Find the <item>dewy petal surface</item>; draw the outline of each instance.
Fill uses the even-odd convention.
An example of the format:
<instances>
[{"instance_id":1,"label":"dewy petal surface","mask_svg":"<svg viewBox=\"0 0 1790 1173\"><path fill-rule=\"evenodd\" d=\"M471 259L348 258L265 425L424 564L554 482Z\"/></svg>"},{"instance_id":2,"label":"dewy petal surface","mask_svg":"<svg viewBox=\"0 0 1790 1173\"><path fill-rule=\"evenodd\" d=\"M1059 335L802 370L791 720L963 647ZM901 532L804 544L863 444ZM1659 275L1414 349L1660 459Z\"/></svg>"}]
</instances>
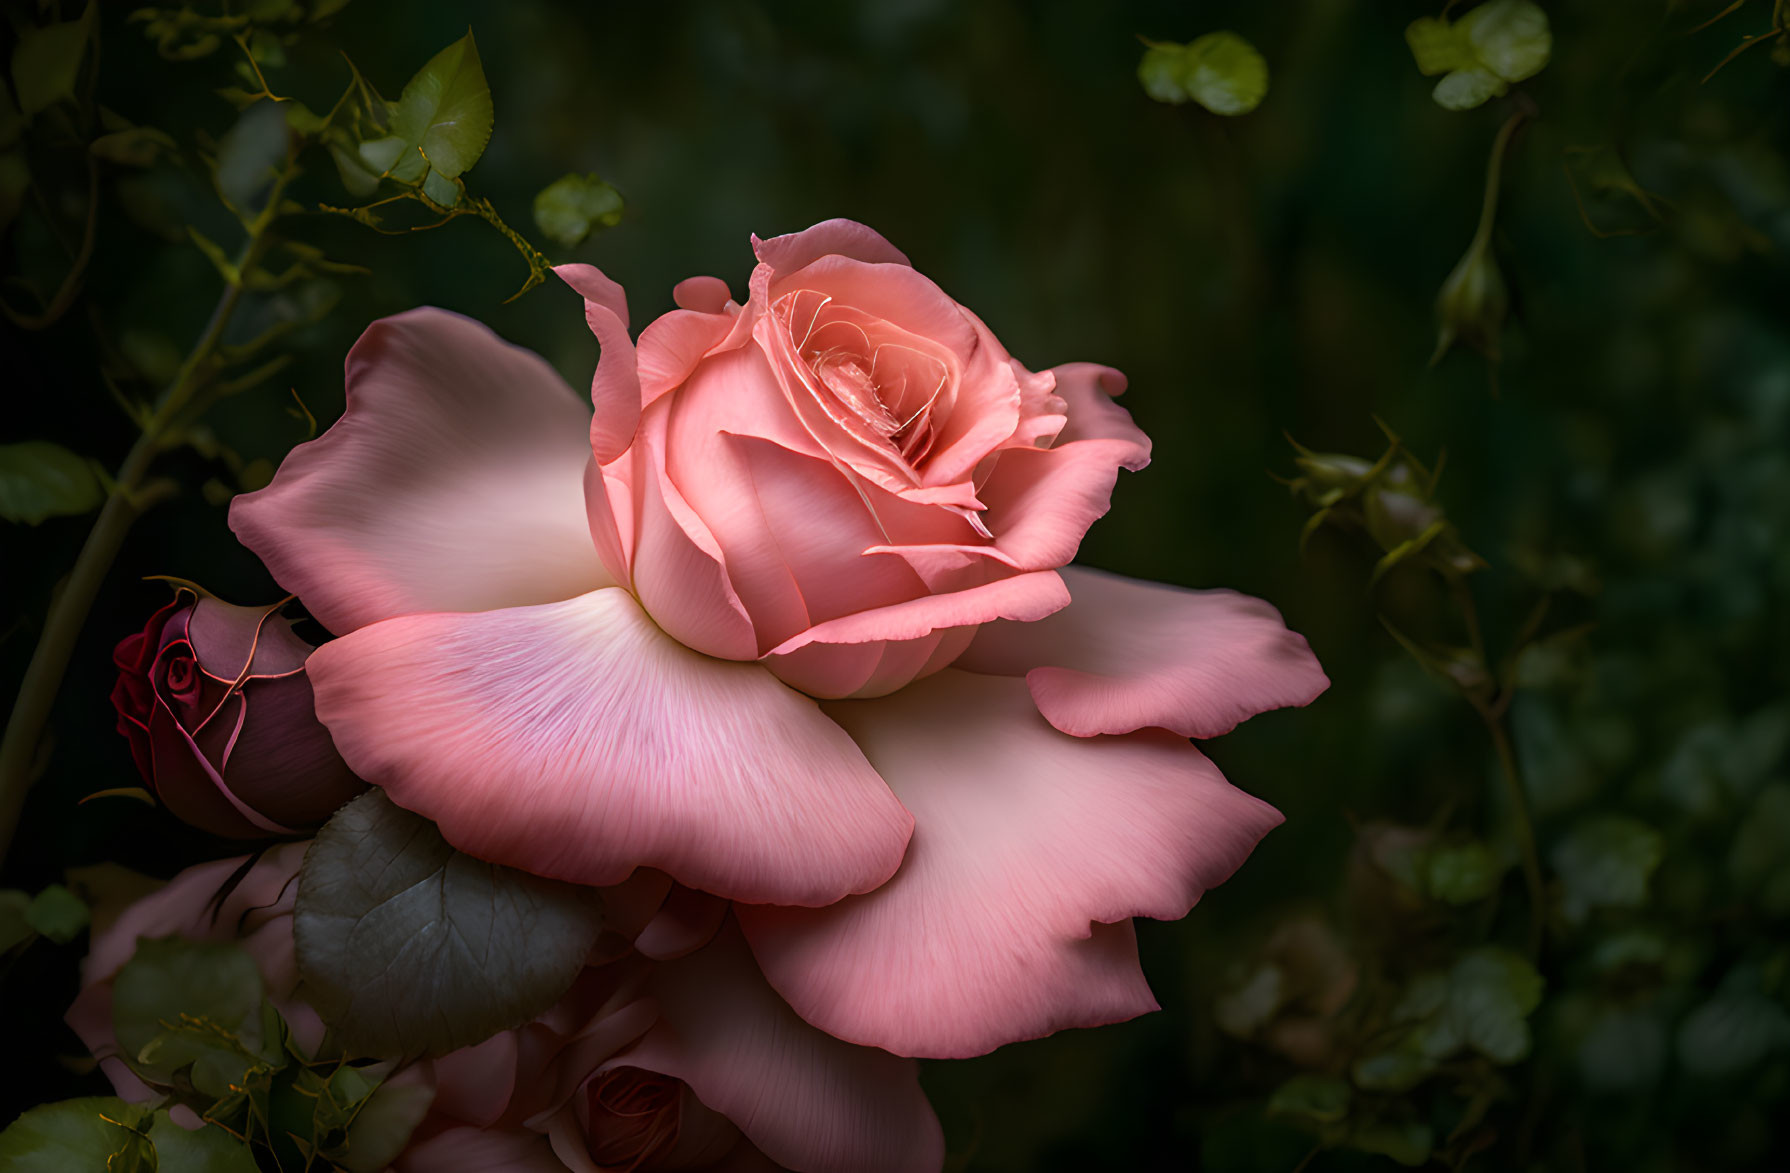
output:
<instances>
[{"instance_id":1,"label":"dewy petal surface","mask_svg":"<svg viewBox=\"0 0 1790 1173\"><path fill-rule=\"evenodd\" d=\"M780 683L761 666L712 660L677 643L656 627L627 592L613 587L554 604L481 613L416 615L376 624L319 648L308 663L319 714L353 769L400 804L438 822L444 838L468 853L538 874L586 884L617 884L639 865L659 868L685 884L731 898L818 905L880 885L898 866L913 822L846 734L811 701Z\"/></svg>"},{"instance_id":2,"label":"dewy petal surface","mask_svg":"<svg viewBox=\"0 0 1790 1173\"><path fill-rule=\"evenodd\" d=\"M945 1152L939 1123L918 1083L916 1063L878 1050L844 1043L803 1022L764 981L735 924L728 923L711 944L682 959L654 967L645 990L658 1003L662 1019L635 1045L608 1065L637 1067L682 1079L705 1105L729 1118L757 1148L779 1164L795 1170L852 1170L858 1173L938 1173Z\"/></svg>"},{"instance_id":3,"label":"dewy petal surface","mask_svg":"<svg viewBox=\"0 0 1790 1173\"><path fill-rule=\"evenodd\" d=\"M475 611L565 599L610 583L592 543L584 507L583 470L590 461L588 412L556 373L539 356L505 342L477 322L436 309L419 309L373 323L346 359L347 412L326 434L293 450L266 489L236 497L230 512L231 528L326 627L339 634L396 615L432 611Z\"/></svg>"},{"instance_id":4,"label":"dewy petal surface","mask_svg":"<svg viewBox=\"0 0 1790 1173\"><path fill-rule=\"evenodd\" d=\"M840 1038L918 1057L967 1057L1060 1029L1121 1021L1157 1007L1140 971L1128 917L1183 917L1204 891L1227 879L1280 816L1272 807L1228 785L1213 765L1186 741L1158 731L1092 739L1074 739L1050 727L1037 713L1022 681L946 669L889 697L823 706L854 738L916 818L916 831L900 873L877 891L816 910L736 905L745 932L770 982L807 1021Z\"/></svg>"},{"instance_id":5,"label":"dewy petal surface","mask_svg":"<svg viewBox=\"0 0 1790 1173\"><path fill-rule=\"evenodd\" d=\"M1330 683L1303 637L1286 629L1277 610L1264 601L1227 590L1194 590L1136 580L1079 567L1061 570L1073 600L1068 607L1033 624L995 623L982 627L958 665L970 671L1024 677L1041 712L1057 729L1078 736L1125 733L1148 727L1165 728L1186 737L1213 738L1267 709L1310 704Z\"/></svg>"}]
</instances>

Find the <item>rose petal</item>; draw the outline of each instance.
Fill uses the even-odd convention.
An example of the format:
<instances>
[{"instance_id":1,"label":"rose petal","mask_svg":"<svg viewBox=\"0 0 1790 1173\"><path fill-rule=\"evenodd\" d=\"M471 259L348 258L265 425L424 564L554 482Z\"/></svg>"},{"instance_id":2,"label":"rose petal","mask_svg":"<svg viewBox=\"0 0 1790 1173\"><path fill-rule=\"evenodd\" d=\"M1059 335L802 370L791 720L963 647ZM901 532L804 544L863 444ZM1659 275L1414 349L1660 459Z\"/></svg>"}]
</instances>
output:
<instances>
[{"instance_id":1,"label":"rose petal","mask_svg":"<svg viewBox=\"0 0 1790 1173\"><path fill-rule=\"evenodd\" d=\"M393 1165L394 1173L566 1173L567 1168L555 1154L547 1138L536 1133L522 1130L486 1130L469 1127L451 1127L410 1146Z\"/></svg>"},{"instance_id":2,"label":"rose petal","mask_svg":"<svg viewBox=\"0 0 1790 1173\"><path fill-rule=\"evenodd\" d=\"M351 766L401 804L436 821L446 839L471 855L586 885L618 883L640 865L659 868L686 884L733 898L811 905L872 888L894 873L912 822L849 740L812 702L780 684L760 666L714 661L668 639L625 591L608 588L562 603L484 613L411 616L375 625L319 648L309 663L319 714Z\"/></svg>"},{"instance_id":3,"label":"rose petal","mask_svg":"<svg viewBox=\"0 0 1790 1173\"><path fill-rule=\"evenodd\" d=\"M1228 785L1214 766L1187 742L1159 731L1082 741L1059 733L1039 718L1021 681L946 670L884 699L826 704L915 814L917 829L902 869L888 885L821 910L738 905L738 916L768 979L807 1021L842 1039L912 1055L962 1058L1064 1028L1120 1021L1156 1008L1138 966L1128 917L1183 917L1204 891L1227 878L1280 817L1270 806Z\"/></svg>"},{"instance_id":4,"label":"rose petal","mask_svg":"<svg viewBox=\"0 0 1790 1173\"><path fill-rule=\"evenodd\" d=\"M209 597L198 598L185 623L187 638L202 669L214 677L231 683L243 676L245 667L251 677L284 676L301 670L312 646L293 633L291 621L273 613L279 607L240 607Z\"/></svg>"},{"instance_id":5,"label":"rose petal","mask_svg":"<svg viewBox=\"0 0 1790 1173\"><path fill-rule=\"evenodd\" d=\"M593 266L582 264L557 265L555 273L584 298L587 324L599 342L600 354L590 391L594 414L589 423L589 442L596 461L604 465L624 452L632 441L642 404L641 387L635 348L628 335L628 312L624 289Z\"/></svg>"},{"instance_id":6,"label":"rose petal","mask_svg":"<svg viewBox=\"0 0 1790 1173\"><path fill-rule=\"evenodd\" d=\"M874 1049L842 1043L803 1023L764 981L735 924L729 923L710 945L682 959L654 967L646 988L661 1006L662 1022L605 1067L635 1066L683 1080L705 1105L729 1118L759 1150L781 1165L801 1170L850 1169L866 1173L937 1173L944 1157L939 1124L918 1083L916 1064Z\"/></svg>"},{"instance_id":7,"label":"rose petal","mask_svg":"<svg viewBox=\"0 0 1790 1173\"><path fill-rule=\"evenodd\" d=\"M766 660L775 668L776 658L813 643L849 644L916 639L941 629L976 625L1000 618L1027 624L1068 606L1070 597L1056 571L1042 570L1000 579L971 588L946 594L933 594L845 616L819 624L790 638L767 655Z\"/></svg>"},{"instance_id":8,"label":"rose petal","mask_svg":"<svg viewBox=\"0 0 1790 1173\"><path fill-rule=\"evenodd\" d=\"M644 413L638 440L631 454L633 487L636 495L636 544L631 560L634 589L642 605L661 627L683 645L720 659L749 660L758 655L758 643L749 617L729 577L723 553L712 532L683 497L663 466L668 401L662 400Z\"/></svg>"},{"instance_id":9,"label":"rose petal","mask_svg":"<svg viewBox=\"0 0 1790 1173\"><path fill-rule=\"evenodd\" d=\"M787 273L803 267L824 256L837 255L869 263L909 264L908 258L875 231L860 223L845 219L833 219L818 223L803 231L771 238L767 240L752 236L752 244L756 257L775 271Z\"/></svg>"},{"instance_id":10,"label":"rose petal","mask_svg":"<svg viewBox=\"0 0 1790 1173\"><path fill-rule=\"evenodd\" d=\"M728 902L710 894L680 885L674 888L657 914L640 933L633 944L642 955L657 960L672 960L686 955L707 944L718 930L728 911Z\"/></svg>"},{"instance_id":11,"label":"rose petal","mask_svg":"<svg viewBox=\"0 0 1790 1173\"><path fill-rule=\"evenodd\" d=\"M678 282L673 288L673 302L682 309L708 314L722 313L731 299L730 289L723 279L711 276L693 276Z\"/></svg>"},{"instance_id":12,"label":"rose petal","mask_svg":"<svg viewBox=\"0 0 1790 1173\"><path fill-rule=\"evenodd\" d=\"M1311 703L1329 684L1305 640L1285 627L1277 610L1263 601L1226 590L1197 591L1125 578L1077 566L1061 571L1074 601L1065 609L1036 624L993 623L982 628L958 665L972 671L1024 677L1041 712L1058 729L1077 736L1124 733L1152 725L1197 739L1221 735L1260 711Z\"/></svg>"},{"instance_id":13,"label":"rose petal","mask_svg":"<svg viewBox=\"0 0 1790 1173\"><path fill-rule=\"evenodd\" d=\"M232 529L328 629L340 633L395 615L429 611L472 611L567 598L610 582L591 544L582 493L588 421L580 404L546 363L466 318L426 308L373 323L347 359L348 411L325 435L293 450L266 489L236 497L229 512Z\"/></svg>"}]
</instances>

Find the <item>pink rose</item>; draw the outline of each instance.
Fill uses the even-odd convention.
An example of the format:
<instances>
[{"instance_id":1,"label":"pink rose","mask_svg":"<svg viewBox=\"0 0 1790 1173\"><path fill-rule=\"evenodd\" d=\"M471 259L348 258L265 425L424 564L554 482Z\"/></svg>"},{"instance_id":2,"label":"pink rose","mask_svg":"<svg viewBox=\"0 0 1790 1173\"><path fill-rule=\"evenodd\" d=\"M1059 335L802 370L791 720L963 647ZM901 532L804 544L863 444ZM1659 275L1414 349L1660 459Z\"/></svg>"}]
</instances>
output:
<instances>
[{"instance_id":1,"label":"pink rose","mask_svg":"<svg viewBox=\"0 0 1790 1173\"><path fill-rule=\"evenodd\" d=\"M144 631L125 637L113 652L119 675L112 693L119 732L127 738L142 777L165 806L180 819L214 834L235 838L259 838L313 828L366 786L350 772L314 713L313 694L303 666L312 649L272 607L238 607L182 587L173 601L153 614Z\"/></svg>"},{"instance_id":2,"label":"pink rose","mask_svg":"<svg viewBox=\"0 0 1790 1173\"><path fill-rule=\"evenodd\" d=\"M424 309L374 324L347 359L348 412L326 435L292 452L268 488L235 500L233 529L339 638L310 658L319 714L353 769L478 857L585 884L615 884L643 865L734 902L744 936L770 983L804 1019L839 1038L908 1055L965 1056L1069 1026L1114 1022L1156 1007L1137 962L1131 917L1177 918L1239 866L1279 814L1228 784L1187 738L1217 736L1264 709L1309 703L1328 683L1306 646L1267 604L1225 591L1187 591L1065 566L1123 466L1142 463L1146 442L1111 399L1117 373L1080 363L1035 376L1009 360L986 330L866 227L837 221L763 243L743 307L712 277L679 284L680 306L630 340L622 290L588 266L565 269L603 349L586 413L545 363L464 318Z\"/></svg>"},{"instance_id":3,"label":"pink rose","mask_svg":"<svg viewBox=\"0 0 1790 1173\"><path fill-rule=\"evenodd\" d=\"M600 409L592 434L604 475L590 490L630 505L614 533L592 531L616 580L632 575L638 601L661 628L688 647L728 660L760 660L791 685L818 697L880 696L957 659L983 621L1041 618L1069 602L1057 569L1070 562L1087 527L1106 510L1118 470L1147 464L1150 443L1110 398L1125 387L1119 372L1082 363L1035 374L1013 360L981 321L910 266L905 256L861 225L836 220L795 236L753 242L759 258L745 306L735 305L719 279L692 277L674 291L680 307L643 330L630 368L620 290L589 266L566 266L560 273L587 298L587 316L606 349L592 390ZM639 423L610 404L639 399Z\"/></svg>"}]
</instances>

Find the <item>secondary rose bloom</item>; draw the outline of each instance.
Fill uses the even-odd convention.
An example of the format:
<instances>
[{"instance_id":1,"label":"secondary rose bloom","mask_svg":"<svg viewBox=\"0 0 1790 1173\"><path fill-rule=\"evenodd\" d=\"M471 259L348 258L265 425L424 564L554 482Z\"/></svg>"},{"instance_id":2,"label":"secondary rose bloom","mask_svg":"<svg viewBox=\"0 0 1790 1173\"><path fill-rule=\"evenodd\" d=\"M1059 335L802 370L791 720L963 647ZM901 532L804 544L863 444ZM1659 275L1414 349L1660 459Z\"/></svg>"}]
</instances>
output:
<instances>
[{"instance_id":1,"label":"secondary rose bloom","mask_svg":"<svg viewBox=\"0 0 1790 1173\"><path fill-rule=\"evenodd\" d=\"M113 652L119 675L112 693L120 733L125 735L142 776L164 805L181 819L211 833L240 839L292 833L316 826L366 786L347 767L315 713L305 662L313 647L293 633L291 622L277 614L279 607L239 607L182 587L174 600L154 614L142 632L125 637Z\"/></svg>"},{"instance_id":2,"label":"secondary rose bloom","mask_svg":"<svg viewBox=\"0 0 1790 1173\"><path fill-rule=\"evenodd\" d=\"M112 1015L112 980L135 953L138 940L177 936L196 941L237 941L255 962L266 983L268 997L286 1019L299 1046L313 1053L325 1035L322 1021L301 995L291 925L297 886L294 881L307 844L293 842L275 847L260 857L219 903L216 899L248 858L218 860L186 869L162 888L126 907L110 925L96 926L89 954L81 966L82 991L65 1016L71 1027L88 1047L120 1096L131 1102L146 1102L157 1095L128 1068L114 1035Z\"/></svg>"},{"instance_id":3,"label":"secondary rose bloom","mask_svg":"<svg viewBox=\"0 0 1790 1173\"><path fill-rule=\"evenodd\" d=\"M865 1173L918 1173L939 1168L944 1150L938 1122L919 1087L915 1062L836 1040L801 1021L764 981L722 903L672 886L668 878L644 871L604 895L613 929L631 943L585 973L553 1008L533 1022L441 1058L402 1069L392 1078L434 1087L433 1105L394 1167L396 1173L597 1173L601 1170L859 1170ZM295 967L291 914L305 844L284 844L258 859L217 907L214 898L247 859L230 859L190 868L97 933L83 969L83 990L67 1017L124 1099L142 1102L154 1096L121 1059L112 1026L111 980L145 938L179 935L198 940L236 940L256 962L299 1047L314 1055L325 1031L307 1002Z\"/></svg>"},{"instance_id":4,"label":"secondary rose bloom","mask_svg":"<svg viewBox=\"0 0 1790 1173\"><path fill-rule=\"evenodd\" d=\"M647 963L637 956L590 969L554 1009L535 1022L434 1062L436 1105L395 1167L396 1173L601 1173L605 1170L856 1171L863 1173L935 1173L943 1161L943 1133L918 1083L915 1062L839 1041L800 1020L764 981L736 925L729 922L707 943L676 959Z\"/></svg>"},{"instance_id":5,"label":"secondary rose bloom","mask_svg":"<svg viewBox=\"0 0 1790 1173\"><path fill-rule=\"evenodd\" d=\"M1149 445L1114 399L1123 377L1087 363L1034 373L1013 361L984 326L863 225L835 221L763 242L743 305L715 278L690 278L674 290L678 306L631 340L623 291L588 265L562 267L602 348L587 413L545 363L464 318L424 309L375 323L347 359L348 412L328 433L291 454L269 487L234 502L232 528L339 638L310 659L318 712L349 764L470 854L578 883L615 884L643 864L735 904L743 936L773 987L809 1022L842 1039L907 1055L966 1056L1065 1027L1119 1021L1156 1007L1138 965L1131 917L1177 918L1236 869L1279 814L1228 784L1187 738L1217 736L1260 710L1309 702L1328 684L1305 644L1267 604L1225 591L1190 591L1067 567L1086 528L1105 511L1118 469L1143 465Z\"/></svg>"}]
</instances>

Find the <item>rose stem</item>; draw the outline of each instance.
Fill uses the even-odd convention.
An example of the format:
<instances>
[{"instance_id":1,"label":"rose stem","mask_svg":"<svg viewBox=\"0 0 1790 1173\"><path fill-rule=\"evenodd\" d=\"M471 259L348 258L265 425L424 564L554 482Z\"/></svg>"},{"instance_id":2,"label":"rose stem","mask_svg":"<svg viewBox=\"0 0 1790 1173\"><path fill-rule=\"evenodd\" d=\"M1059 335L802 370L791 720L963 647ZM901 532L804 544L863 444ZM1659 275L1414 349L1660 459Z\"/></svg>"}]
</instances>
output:
<instances>
[{"instance_id":1,"label":"rose stem","mask_svg":"<svg viewBox=\"0 0 1790 1173\"><path fill-rule=\"evenodd\" d=\"M291 170L291 156L276 175L266 202L256 217L245 225L247 235L222 294L195 345L160 398L114 478L114 484L61 589L51 600L43 629L26 670L0 744L0 863L5 859L29 789L35 779L39 744L74 648L99 590L131 525L153 503L170 494L166 486L144 486L154 459L168 446L170 424L208 380L210 361L241 299L246 275L261 258Z\"/></svg>"}]
</instances>

